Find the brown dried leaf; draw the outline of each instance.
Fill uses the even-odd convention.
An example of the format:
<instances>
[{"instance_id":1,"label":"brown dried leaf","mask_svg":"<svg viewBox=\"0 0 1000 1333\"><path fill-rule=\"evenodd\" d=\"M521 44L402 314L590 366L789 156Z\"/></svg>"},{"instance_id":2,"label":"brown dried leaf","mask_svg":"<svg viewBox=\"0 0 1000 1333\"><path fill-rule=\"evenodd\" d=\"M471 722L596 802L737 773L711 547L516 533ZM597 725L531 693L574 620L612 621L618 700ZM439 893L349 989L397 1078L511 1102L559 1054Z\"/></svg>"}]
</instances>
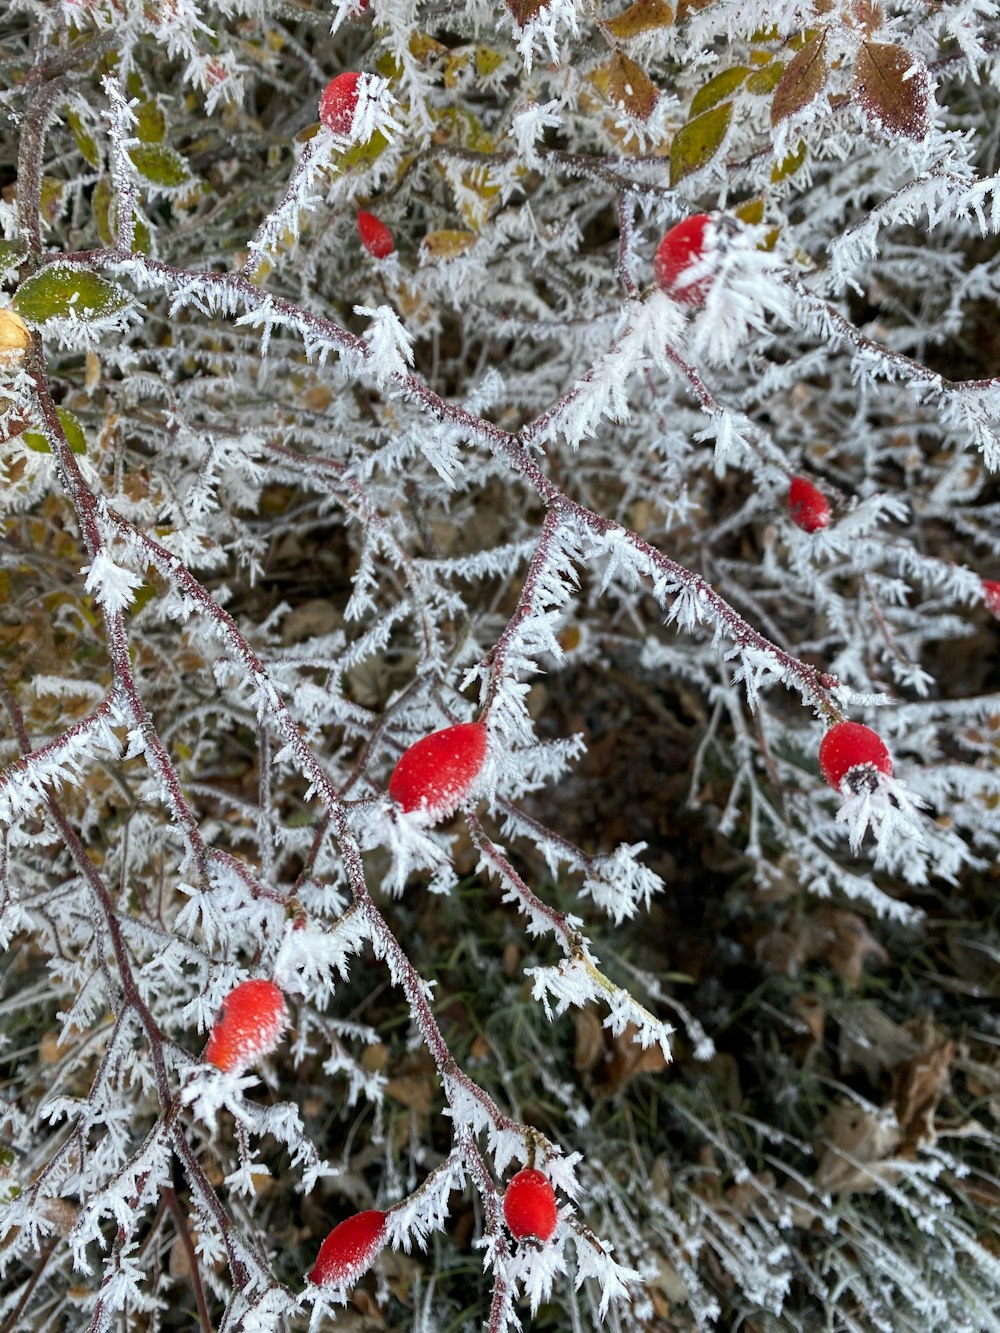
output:
<instances>
[{"instance_id":1,"label":"brown dried leaf","mask_svg":"<svg viewBox=\"0 0 1000 1333\"><path fill-rule=\"evenodd\" d=\"M837 1006L834 1015L840 1027L838 1054L841 1075L847 1077L860 1068L872 1085L877 1085L885 1071L892 1071L919 1052L919 1044L907 1029L894 1022L874 1003L854 1002Z\"/></svg>"},{"instance_id":2,"label":"brown dried leaf","mask_svg":"<svg viewBox=\"0 0 1000 1333\"><path fill-rule=\"evenodd\" d=\"M590 1074L604 1061L606 1053L605 1035L599 1016L593 1008L582 1008L575 1011L575 1026L576 1032L574 1058L574 1067L582 1073Z\"/></svg>"},{"instance_id":3,"label":"brown dried leaf","mask_svg":"<svg viewBox=\"0 0 1000 1333\"><path fill-rule=\"evenodd\" d=\"M670 26L674 17L673 8L663 0L636 0L620 14L606 21L606 26L613 36L621 40L625 40L651 30Z\"/></svg>"},{"instance_id":4,"label":"brown dried leaf","mask_svg":"<svg viewBox=\"0 0 1000 1333\"><path fill-rule=\"evenodd\" d=\"M386 1096L421 1115L429 1115L432 1108L435 1089L434 1081L429 1077L414 1075L402 1075L387 1081L384 1089Z\"/></svg>"},{"instance_id":5,"label":"brown dried leaf","mask_svg":"<svg viewBox=\"0 0 1000 1333\"><path fill-rule=\"evenodd\" d=\"M783 120L800 111L818 96L825 85L828 74L828 67L824 52L826 33L824 29L803 46L787 66L776 89L772 100L770 116L772 125L777 125Z\"/></svg>"},{"instance_id":6,"label":"brown dried leaf","mask_svg":"<svg viewBox=\"0 0 1000 1333\"><path fill-rule=\"evenodd\" d=\"M821 1190L833 1193L872 1193L899 1177L899 1169L884 1162L900 1145L900 1132L894 1116L852 1103L845 1103L832 1108L826 1120L824 1135L827 1142L817 1170L816 1183Z\"/></svg>"},{"instance_id":7,"label":"brown dried leaf","mask_svg":"<svg viewBox=\"0 0 1000 1333\"><path fill-rule=\"evenodd\" d=\"M612 1036L608 1029L604 1028L591 1010L582 1010L577 1018L577 1068L581 1070L581 1081L588 1094L595 1099L617 1095L626 1084L639 1074L660 1072L667 1066L659 1045L644 1050L635 1040L636 1027L628 1023L620 1035Z\"/></svg>"},{"instance_id":8,"label":"brown dried leaf","mask_svg":"<svg viewBox=\"0 0 1000 1333\"><path fill-rule=\"evenodd\" d=\"M925 1039L924 1049L916 1056L898 1067L894 1073L892 1089L898 1123L905 1138L912 1143L934 1142L937 1137L935 1114L941 1098L949 1086L951 1065L955 1058L956 1046L953 1041L942 1037L931 1027L922 1034Z\"/></svg>"},{"instance_id":9,"label":"brown dried leaf","mask_svg":"<svg viewBox=\"0 0 1000 1333\"><path fill-rule=\"evenodd\" d=\"M926 66L901 45L866 41L862 45L855 66L851 95L873 125L884 133L914 139L922 139L928 132L929 77Z\"/></svg>"},{"instance_id":10,"label":"brown dried leaf","mask_svg":"<svg viewBox=\"0 0 1000 1333\"><path fill-rule=\"evenodd\" d=\"M884 20L881 6L873 0L854 0L850 11L849 18L854 24L863 29L870 35L884 25Z\"/></svg>"},{"instance_id":11,"label":"brown dried leaf","mask_svg":"<svg viewBox=\"0 0 1000 1333\"><path fill-rule=\"evenodd\" d=\"M518 26L522 28L535 17L545 6L545 0L505 0L508 8Z\"/></svg>"},{"instance_id":12,"label":"brown dried leaf","mask_svg":"<svg viewBox=\"0 0 1000 1333\"><path fill-rule=\"evenodd\" d=\"M612 58L608 86L608 94L611 100L623 107L627 113L637 119L646 120L654 110L660 92L641 66L617 50Z\"/></svg>"},{"instance_id":13,"label":"brown dried leaf","mask_svg":"<svg viewBox=\"0 0 1000 1333\"><path fill-rule=\"evenodd\" d=\"M870 933L864 921L857 914L832 907L823 907L810 914L799 932L799 948L803 962L822 958L850 989L856 989L860 982L866 962L871 959L884 965L888 958L885 949Z\"/></svg>"}]
</instances>

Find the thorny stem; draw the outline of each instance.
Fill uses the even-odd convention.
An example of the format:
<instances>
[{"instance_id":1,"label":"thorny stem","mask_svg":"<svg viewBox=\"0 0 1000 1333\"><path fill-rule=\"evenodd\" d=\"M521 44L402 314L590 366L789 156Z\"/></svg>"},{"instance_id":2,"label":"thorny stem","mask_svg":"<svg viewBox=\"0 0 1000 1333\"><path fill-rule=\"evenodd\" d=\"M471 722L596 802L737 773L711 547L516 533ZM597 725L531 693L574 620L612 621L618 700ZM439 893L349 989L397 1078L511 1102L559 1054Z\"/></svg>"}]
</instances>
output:
<instances>
[{"instance_id":1,"label":"thorny stem","mask_svg":"<svg viewBox=\"0 0 1000 1333\"><path fill-rule=\"evenodd\" d=\"M164 1052L165 1039L138 986L113 902L100 874L54 796L50 794L45 798L49 811L78 870L89 886L112 949L124 1000L123 1013L131 1009L136 1015L147 1039L154 1069L154 1078L161 1110L161 1122L147 1137L147 1144L155 1133L170 1133L176 1150L184 1160L190 1181L216 1218L227 1253L234 1282L237 1287L244 1285L248 1278L247 1269L234 1250L230 1235L230 1221L184 1135L174 1123L181 1105L171 1088ZM0 679L0 694L23 752L29 754L32 747L21 709L5 682Z\"/></svg>"},{"instance_id":2,"label":"thorny stem","mask_svg":"<svg viewBox=\"0 0 1000 1333\"><path fill-rule=\"evenodd\" d=\"M199 1317L204 1333L212 1333L211 1317L207 1305L198 1257L191 1239L186 1217L174 1190L165 1186L162 1192L166 1205L173 1217L178 1236L184 1249Z\"/></svg>"}]
</instances>

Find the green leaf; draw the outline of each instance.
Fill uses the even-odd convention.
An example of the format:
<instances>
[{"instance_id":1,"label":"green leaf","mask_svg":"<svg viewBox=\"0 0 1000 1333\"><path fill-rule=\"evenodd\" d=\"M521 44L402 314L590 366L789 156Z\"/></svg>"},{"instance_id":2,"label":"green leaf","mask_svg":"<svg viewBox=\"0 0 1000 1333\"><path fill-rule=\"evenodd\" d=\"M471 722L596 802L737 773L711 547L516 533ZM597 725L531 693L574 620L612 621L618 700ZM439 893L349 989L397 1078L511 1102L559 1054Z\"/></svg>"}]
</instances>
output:
<instances>
[{"instance_id":1,"label":"green leaf","mask_svg":"<svg viewBox=\"0 0 1000 1333\"><path fill-rule=\"evenodd\" d=\"M85 161L95 169L100 167L100 153L95 140L84 127L82 119L78 113L72 110L67 112L67 120L77 145Z\"/></svg>"},{"instance_id":2,"label":"green leaf","mask_svg":"<svg viewBox=\"0 0 1000 1333\"><path fill-rule=\"evenodd\" d=\"M796 150L788 155L772 169L771 176L772 183L777 183L791 175L798 170L805 160L807 151L807 144L802 140Z\"/></svg>"},{"instance_id":3,"label":"green leaf","mask_svg":"<svg viewBox=\"0 0 1000 1333\"><path fill-rule=\"evenodd\" d=\"M143 144L160 143L166 139L166 118L157 101L146 101L139 105L135 112L137 119L135 131L136 136Z\"/></svg>"},{"instance_id":4,"label":"green leaf","mask_svg":"<svg viewBox=\"0 0 1000 1333\"><path fill-rule=\"evenodd\" d=\"M186 160L175 150L160 143L142 143L131 149L129 155L137 171L153 184L165 188L176 188L189 182L192 178Z\"/></svg>"},{"instance_id":5,"label":"green leaf","mask_svg":"<svg viewBox=\"0 0 1000 1333\"><path fill-rule=\"evenodd\" d=\"M785 67L782 62L775 61L762 68L754 71L748 78L745 86L748 93L755 95L766 95L771 93L781 80Z\"/></svg>"},{"instance_id":6,"label":"green leaf","mask_svg":"<svg viewBox=\"0 0 1000 1333\"><path fill-rule=\"evenodd\" d=\"M130 610L132 616L136 615L158 594L158 588L151 583L143 582L136 590Z\"/></svg>"},{"instance_id":7,"label":"green leaf","mask_svg":"<svg viewBox=\"0 0 1000 1333\"><path fill-rule=\"evenodd\" d=\"M663 0L635 0L628 8L618 15L605 20L608 29L616 38L623 40L631 38L646 32L670 26L674 18L673 9Z\"/></svg>"},{"instance_id":8,"label":"green leaf","mask_svg":"<svg viewBox=\"0 0 1000 1333\"><path fill-rule=\"evenodd\" d=\"M380 131L375 130L371 137L367 142L355 144L334 159L343 171L365 168L375 161L388 145L388 140Z\"/></svg>"},{"instance_id":9,"label":"green leaf","mask_svg":"<svg viewBox=\"0 0 1000 1333\"><path fill-rule=\"evenodd\" d=\"M64 433L72 453L79 455L86 454L86 441L81 424L76 416L67 409L58 406L56 410ZM27 448L37 453L50 453L51 449L47 437L40 432L28 431L23 434L22 439Z\"/></svg>"},{"instance_id":10,"label":"green leaf","mask_svg":"<svg viewBox=\"0 0 1000 1333\"><path fill-rule=\"evenodd\" d=\"M6 240L0 239L0 279L3 279L8 271L16 270L26 256L28 248L25 242L17 240Z\"/></svg>"},{"instance_id":11,"label":"green leaf","mask_svg":"<svg viewBox=\"0 0 1000 1333\"><path fill-rule=\"evenodd\" d=\"M55 262L20 284L13 298L13 304L24 319L32 323L41 324L50 319L65 319L73 317L83 321L108 318L128 305L130 298L126 291L89 270Z\"/></svg>"},{"instance_id":12,"label":"green leaf","mask_svg":"<svg viewBox=\"0 0 1000 1333\"><path fill-rule=\"evenodd\" d=\"M102 177L95 187L92 198L92 206L99 235L104 245L110 246L114 244L113 224L117 219L117 204L109 177ZM145 254L152 254L152 240L149 229L140 216L133 211L134 225L133 250Z\"/></svg>"},{"instance_id":13,"label":"green leaf","mask_svg":"<svg viewBox=\"0 0 1000 1333\"><path fill-rule=\"evenodd\" d=\"M670 181L671 187L709 163L722 146L732 118L733 102L726 101L691 120L677 131L672 143L670 158Z\"/></svg>"},{"instance_id":14,"label":"green leaf","mask_svg":"<svg viewBox=\"0 0 1000 1333\"><path fill-rule=\"evenodd\" d=\"M716 105L739 88L750 71L748 67L737 66L722 71L714 76L700 88L693 98L689 112L689 120Z\"/></svg>"}]
</instances>

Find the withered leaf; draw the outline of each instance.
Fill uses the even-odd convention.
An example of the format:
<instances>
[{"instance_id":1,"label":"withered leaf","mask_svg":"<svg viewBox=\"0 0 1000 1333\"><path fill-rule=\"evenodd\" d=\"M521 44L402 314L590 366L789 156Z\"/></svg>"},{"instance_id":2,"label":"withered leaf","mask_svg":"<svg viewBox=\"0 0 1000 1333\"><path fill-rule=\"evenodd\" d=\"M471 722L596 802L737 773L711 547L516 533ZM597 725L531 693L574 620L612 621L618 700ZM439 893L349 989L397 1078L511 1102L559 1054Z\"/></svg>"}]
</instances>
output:
<instances>
[{"instance_id":1,"label":"withered leaf","mask_svg":"<svg viewBox=\"0 0 1000 1333\"><path fill-rule=\"evenodd\" d=\"M893 1183L899 1178L900 1168L888 1160L900 1145L900 1131L894 1115L876 1108L849 1103L834 1106L829 1113L824 1128L825 1148L820 1159L815 1180L821 1190L836 1194L869 1193L877 1192L883 1185Z\"/></svg>"},{"instance_id":2,"label":"withered leaf","mask_svg":"<svg viewBox=\"0 0 1000 1333\"><path fill-rule=\"evenodd\" d=\"M654 83L638 64L617 50L611 60L608 93L610 98L625 109L629 115L641 120L646 120L654 109L659 93Z\"/></svg>"},{"instance_id":3,"label":"withered leaf","mask_svg":"<svg viewBox=\"0 0 1000 1333\"><path fill-rule=\"evenodd\" d=\"M853 99L876 128L887 134L913 139L922 139L928 132L929 77L926 67L900 44L867 42L862 44L855 66L852 90Z\"/></svg>"},{"instance_id":4,"label":"withered leaf","mask_svg":"<svg viewBox=\"0 0 1000 1333\"><path fill-rule=\"evenodd\" d=\"M663 0L634 0L634 2L620 14L607 20L606 25L611 34L620 40L624 40L652 30L669 26L674 20L673 8Z\"/></svg>"},{"instance_id":5,"label":"withered leaf","mask_svg":"<svg viewBox=\"0 0 1000 1333\"><path fill-rule=\"evenodd\" d=\"M507 6L518 26L522 28L535 17L544 7L545 0L506 0Z\"/></svg>"},{"instance_id":6,"label":"withered leaf","mask_svg":"<svg viewBox=\"0 0 1000 1333\"><path fill-rule=\"evenodd\" d=\"M869 34L874 32L883 25L884 21L881 6L873 0L856 0L851 8L850 19Z\"/></svg>"},{"instance_id":7,"label":"withered leaf","mask_svg":"<svg viewBox=\"0 0 1000 1333\"><path fill-rule=\"evenodd\" d=\"M824 52L826 33L824 29L802 47L787 66L775 91L771 106L771 124L776 125L788 117L800 111L818 96L825 85L828 74L828 67Z\"/></svg>"}]
</instances>

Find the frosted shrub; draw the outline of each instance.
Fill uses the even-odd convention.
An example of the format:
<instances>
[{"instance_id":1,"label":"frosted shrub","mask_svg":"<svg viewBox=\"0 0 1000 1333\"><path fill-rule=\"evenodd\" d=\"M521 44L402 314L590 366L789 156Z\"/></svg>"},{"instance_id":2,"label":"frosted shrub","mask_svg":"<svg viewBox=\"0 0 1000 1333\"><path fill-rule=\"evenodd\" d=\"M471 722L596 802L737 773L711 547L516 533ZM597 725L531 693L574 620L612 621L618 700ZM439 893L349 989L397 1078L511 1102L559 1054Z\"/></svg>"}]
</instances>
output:
<instances>
[{"instance_id":1,"label":"frosted shrub","mask_svg":"<svg viewBox=\"0 0 1000 1333\"><path fill-rule=\"evenodd\" d=\"M393 1328L691 1328L1000 1329L996 1155L1000 1092L995 866L1000 837L997 581L1000 577L997 139L1000 35L995 4L618 0L433 4L373 1L9 0L0 23L5 190L0 205L0 446L3 476L0 939L6 952L0 1026L0 1329L313 1329L372 1317ZM476 737L459 773L407 772L405 809L389 793L399 756L433 732ZM506 1184L526 1167L544 1220L508 1225ZM822 737L847 721L876 741L819 768ZM580 801L596 769L617 814L590 821ZM655 700L653 725L626 714L618 688ZM700 955L687 934L697 921L717 947Z\"/></svg>"}]
</instances>

